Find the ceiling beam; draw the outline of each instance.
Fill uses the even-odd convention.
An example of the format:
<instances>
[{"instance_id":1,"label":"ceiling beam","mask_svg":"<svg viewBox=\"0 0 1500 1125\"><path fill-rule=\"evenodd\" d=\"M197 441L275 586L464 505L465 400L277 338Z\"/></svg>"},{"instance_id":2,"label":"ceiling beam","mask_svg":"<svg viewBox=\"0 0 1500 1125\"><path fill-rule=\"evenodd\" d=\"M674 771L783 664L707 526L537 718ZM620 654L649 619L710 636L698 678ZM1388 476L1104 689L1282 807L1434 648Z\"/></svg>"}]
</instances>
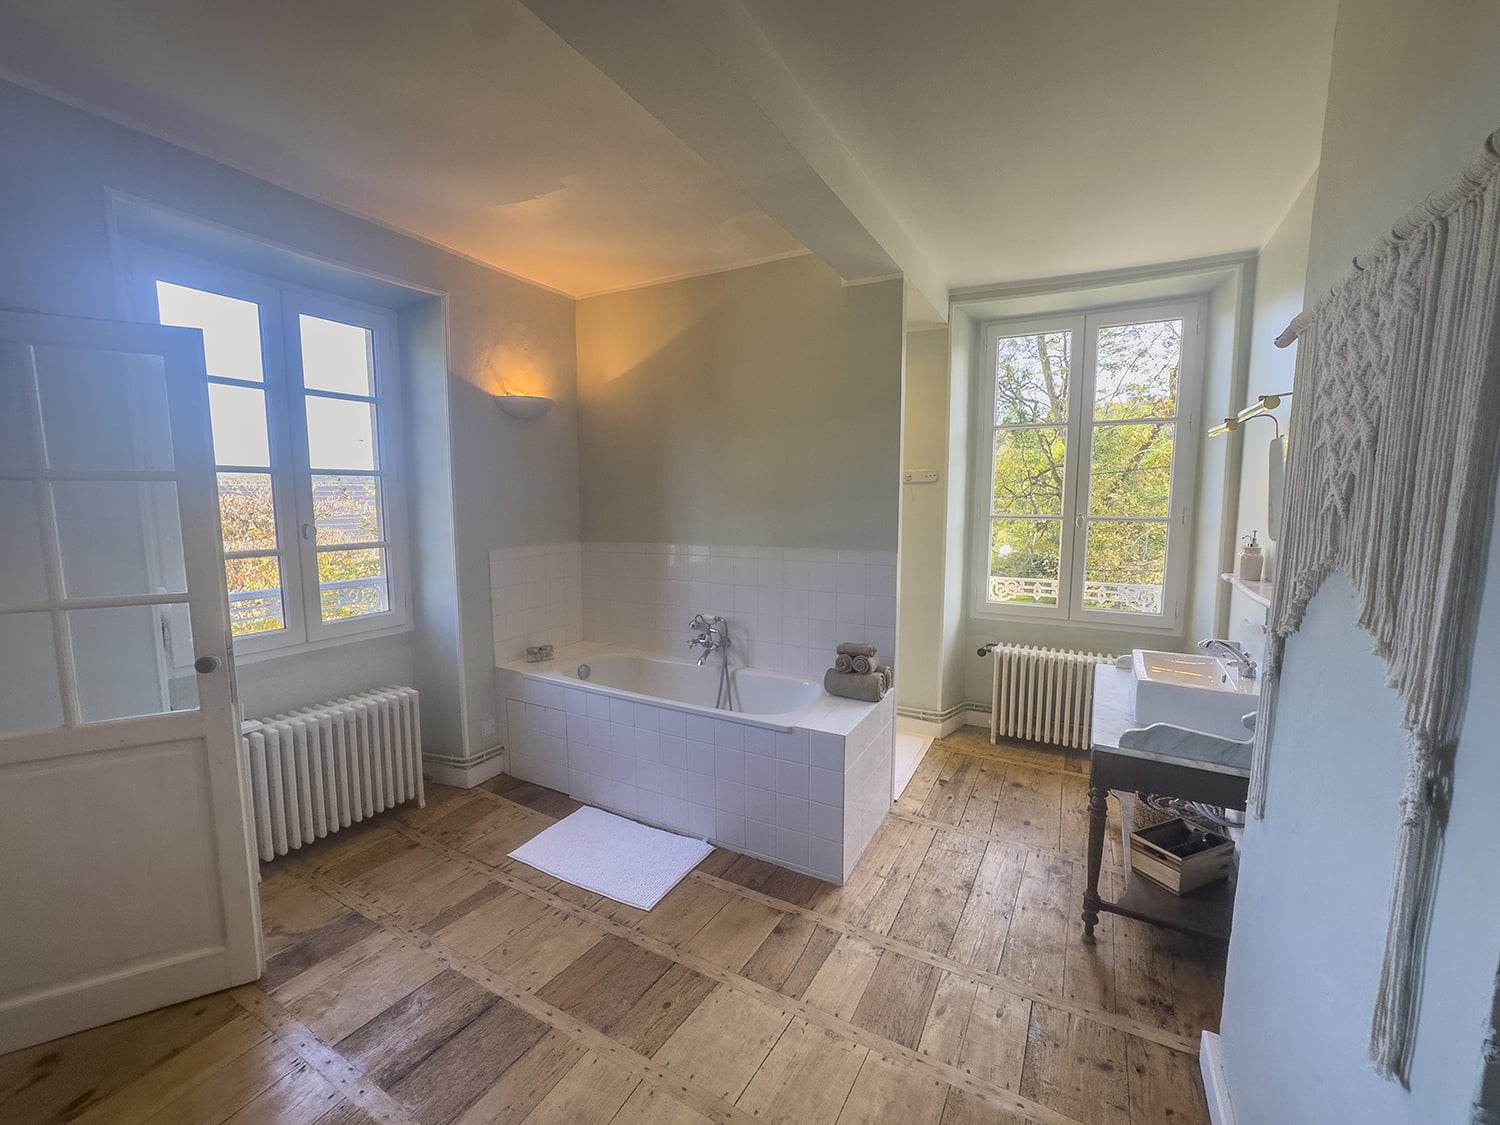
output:
<instances>
[{"instance_id":1,"label":"ceiling beam","mask_svg":"<svg viewBox=\"0 0 1500 1125\"><path fill-rule=\"evenodd\" d=\"M738 0L559 0L522 0L526 7L687 144L723 172L739 190L851 284L902 274L907 278L909 317L932 324L947 320L947 285L931 268L863 170Z\"/></svg>"}]
</instances>

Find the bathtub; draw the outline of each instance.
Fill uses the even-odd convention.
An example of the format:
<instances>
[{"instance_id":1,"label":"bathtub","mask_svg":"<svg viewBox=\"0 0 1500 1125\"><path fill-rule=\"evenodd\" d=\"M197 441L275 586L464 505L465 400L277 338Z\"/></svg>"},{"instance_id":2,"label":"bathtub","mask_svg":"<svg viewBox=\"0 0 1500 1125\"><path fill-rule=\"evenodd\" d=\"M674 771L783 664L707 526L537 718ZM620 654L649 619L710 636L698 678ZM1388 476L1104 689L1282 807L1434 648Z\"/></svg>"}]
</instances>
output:
<instances>
[{"instance_id":1,"label":"bathtub","mask_svg":"<svg viewBox=\"0 0 1500 1125\"><path fill-rule=\"evenodd\" d=\"M569 793L575 799L837 883L844 882L890 807L895 721L894 694L875 704L832 698L813 680L749 667L731 667L737 710L715 709L720 673L715 659L704 666L651 653L586 642L559 649L554 660L538 664L514 662L496 668L496 684L503 711L508 771L514 776Z\"/></svg>"},{"instance_id":2,"label":"bathtub","mask_svg":"<svg viewBox=\"0 0 1500 1125\"><path fill-rule=\"evenodd\" d=\"M561 675L582 684L637 698L648 698L660 704L683 704L699 712L713 712L720 685L720 670L716 659L703 665L663 657L618 650L559 669ZM735 712L763 720L792 719L825 695L820 683L748 667L731 667L730 679Z\"/></svg>"}]
</instances>

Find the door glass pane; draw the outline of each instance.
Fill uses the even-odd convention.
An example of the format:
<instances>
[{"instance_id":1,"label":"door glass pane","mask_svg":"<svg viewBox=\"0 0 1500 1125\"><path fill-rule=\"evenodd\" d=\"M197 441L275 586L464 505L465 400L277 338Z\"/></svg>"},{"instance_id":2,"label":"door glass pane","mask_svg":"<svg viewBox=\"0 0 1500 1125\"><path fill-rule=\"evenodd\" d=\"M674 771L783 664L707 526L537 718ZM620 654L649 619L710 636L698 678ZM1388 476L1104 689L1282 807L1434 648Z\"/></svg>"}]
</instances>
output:
<instances>
[{"instance_id":1,"label":"door glass pane","mask_svg":"<svg viewBox=\"0 0 1500 1125\"><path fill-rule=\"evenodd\" d=\"M184 646L191 650L191 637L174 637L163 606L150 605L73 610L65 614L71 638L82 718L87 723L197 708L197 684L192 672L175 673L169 648Z\"/></svg>"},{"instance_id":2,"label":"door glass pane","mask_svg":"<svg viewBox=\"0 0 1500 1125\"><path fill-rule=\"evenodd\" d=\"M0 481L0 607L41 604L47 602L48 594L40 525L35 499L35 486L29 481ZM0 680L0 692L6 691L4 680Z\"/></svg>"},{"instance_id":3,"label":"door glass pane","mask_svg":"<svg viewBox=\"0 0 1500 1125\"><path fill-rule=\"evenodd\" d=\"M373 396L373 335L368 329L306 315L299 315L304 386L308 389L364 396Z\"/></svg>"},{"instance_id":4,"label":"door glass pane","mask_svg":"<svg viewBox=\"0 0 1500 1125\"><path fill-rule=\"evenodd\" d=\"M1046 519L995 519L991 525L990 561L986 595L990 603L1056 606L1058 599L1061 521Z\"/></svg>"},{"instance_id":5,"label":"door glass pane","mask_svg":"<svg viewBox=\"0 0 1500 1125\"><path fill-rule=\"evenodd\" d=\"M1097 516L1146 516L1164 518L1169 515L1175 426L1172 422L1095 426L1093 433L1093 452L1091 470L1089 514Z\"/></svg>"},{"instance_id":6,"label":"door glass pane","mask_svg":"<svg viewBox=\"0 0 1500 1125\"><path fill-rule=\"evenodd\" d=\"M1003 338L997 341L995 417L995 425L1047 422L1066 423L1071 361L1071 332L1054 332Z\"/></svg>"},{"instance_id":7,"label":"door glass pane","mask_svg":"<svg viewBox=\"0 0 1500 1125\"><path fill-rule=\"evenodd\" d=\"M371 404L308 395L306 405L310 465L316 469L377 469L375 446L375 410Z\"/></svg>"},{"instance_id":8,"label":"door glass pane","mask_svg":"<svg viewBox=\"0 0 1500 1125\"><path fill-rule=\"evenodd\" d=\"M69 598L187 592L176 488L171 482L91 482L71 481L52 483L53 506L56 513L65 591Z\"/></svg>"},{"instance_id":9,"label":"door glass pane","mask_svg":"<svg viewBox=\"0 0 1500 1125\"><path fill-rule=\"evenodd\" d=\"M156 283L160 322L164 325L198 328L203 332L207 373L211 376L259 382L264 381L258 304L242 300L159 281Z\"/></svg>"},{"instance_id":10,"label":"door glass pane","mask_svg":"<svg viewBox=\"0 0 1500 1125\"><path fill-rule=\"evenodd\" d=\"M26 399L29 382L24 348L16 342L0 340L0 472L13 471L28 471L31 466L26 420L29 410Z\"/></svg>"},{"instance_id":11,"label":"door glass pane","mask_svg":"<svg viewBox=\"0 0 1500 1125\"><path fill-rule=\"evenodd\" d=\"M312 481L317 545L345 544L383 540L380 512L380 486L378 477L314 475Z\"/></svg>"},{"instance_id":12,"label":"door glass pane","mask_svg":"<svg viewBox=\"0 0 1500 1125\"><path fill-rule=\"evenodd\" d=\"M63 720L54 638L50 614L44 613L22 613L18 614L0 614L0 734L49 729L61 725Z\"/></svg>"},{"instance_id":13,"label":"door glass pane","mask_svg":"<svg viewBox=\"0 0 1500 1125\"><path fill-rule=\"evenodd\" d=\"M1164 320L1101 328L1098 332L1095 395L1095 417L1100 420L1149 417L1172 417L1176 411L1183 325L1182 320Z\"/></svg>"},{"instance_id":14,"label":"door glass pane","mask_svg":"<svg viewBox=\"0 0 1500 1125\"><path fill-rule=\"evenodd\" d=\"M1154 615L1162 613L1168 528L1164 522L1091 522L1088 527L1083 605L1084 609L1105 610Z\"/></svg>"},{"instance_id":15,"label":"door glass pane","mask_svg":"<svg viewBox=\"0 0 1500 1125\"><path fill-rule=\"evenodd\" d=\"M999 430L995 436L992 510L994 514L1020 515L1024 514L1055 515L1062 513L1066 433L1063 429L1047 428Z\"/></svg>"},{"instance_id":16,"label":"door glass pane","mask_svg":"<svg viewBox=\"0 0 1500 1125\"><path fill-rule=\"evenodd\" d=\"M223 544L225 552L254 551L275 551L277 544L271 475L256 473L218 473L218 488Z\"/></svg>"},{"instance_id":17,"label":"door glass pane","mask_svg":"<svg viewBox=\"0 0 1500 1125\"><path fill-rule=\"evenodd\" d=\"M46 452L50 468L68 471L115 470L172 470L173 464L165 375L161 357L54 347L33 348L38 377Z\"/></svg>"},{"instance_id":18,"label":"door glass pane","mask_svg":"<svg viewBox=\"0 0 1500 1125\"><path fill-rule=\"evenodd\" d=\"M253 388L210 383L209 390L215 460L219 465L270 467L269 446L264 392Z\"/></svg>"},{"instance_id":19,"label":"door glass pane","mask_svg":"<svg viewBox=\"0 0 1500 1125\"><path fill-rule=\"evenodd\" d=\"M318 552L321 615L324 622L389 611L389 601L386 560L386 552L382 549Z\"/></svg>"},{"instance_id":20,"label":"door glass pane","mask_svg":"<svg viewBox=\"0 0 1500 1125\"><path fill-rule=\"evenodd\" d=\"M225 564L232 632L236 636L274 631L286 628L278 555L263 556L226 560Z\"/></svg>"}]
</instances>

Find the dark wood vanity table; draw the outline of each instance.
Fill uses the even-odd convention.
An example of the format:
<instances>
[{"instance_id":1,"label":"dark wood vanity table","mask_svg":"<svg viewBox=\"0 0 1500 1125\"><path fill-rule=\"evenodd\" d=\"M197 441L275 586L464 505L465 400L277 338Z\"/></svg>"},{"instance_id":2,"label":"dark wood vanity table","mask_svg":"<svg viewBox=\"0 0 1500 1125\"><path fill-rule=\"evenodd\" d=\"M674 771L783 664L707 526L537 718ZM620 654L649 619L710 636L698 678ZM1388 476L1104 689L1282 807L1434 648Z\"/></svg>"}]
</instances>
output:
<instances>
[{"instance_id":1,"label":"dark wood vanity table","mask_svg":"<svg viewBox=\"0 0 1500 1125\"><path fill-rule=\"evenodd\" d=\"M1091 745L1087 884L1083 904L1083 941L1092 943L1100 912L1109 912L1218 940L1228 940L1233 907L1234 877L1180 898L1125 870L1126 889L1117 901L1106 901L1098 894L1110 790L1151 793L1237 809L1246 808L1249 772L1249 746L1209 736L1179 736L1170 728L1135 729L1131 696L1132 673L1110 666L1096 668Z\"/></svg>"}]
</instances>

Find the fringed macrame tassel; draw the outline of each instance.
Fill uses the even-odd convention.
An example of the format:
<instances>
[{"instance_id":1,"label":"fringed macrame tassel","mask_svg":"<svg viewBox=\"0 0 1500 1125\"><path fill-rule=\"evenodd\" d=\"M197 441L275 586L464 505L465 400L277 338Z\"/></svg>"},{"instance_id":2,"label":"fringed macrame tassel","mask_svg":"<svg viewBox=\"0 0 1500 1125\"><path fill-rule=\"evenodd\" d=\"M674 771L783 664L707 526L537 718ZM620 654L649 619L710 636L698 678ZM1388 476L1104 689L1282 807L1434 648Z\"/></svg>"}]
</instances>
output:
<instances>
[{"instance_id":1,"label":"fringed macrame tassel","mask_svg":"<svg viewBox=\"0 0 1500 1125\"><path fill-rule=\"evenodd\" d=\"M1372 1020L1370 1057L1380 1075L1408 1084L1415 1037L1429 914L1435 887L1446 801L1432 765L1431 751L1414 736L1408 774L1400 803L1401 811L1381 978Z\"/></svg>"},{"instance_id":2,"label":"fringed macrame tassel","mask_svg":"<svg viewBox=\"0 0 1500 1125\"><path fill-rule=\"evenodd\" d=\"M1248 802L1251 813L1258 819L1264 818L1266 806L1266 788L1268 783L1271 736L1275 720L1275 706L1279 676L1279 658L1273 658L1268 654L1258 700L1249 783Z\"/></svg>"}]
</instances>

